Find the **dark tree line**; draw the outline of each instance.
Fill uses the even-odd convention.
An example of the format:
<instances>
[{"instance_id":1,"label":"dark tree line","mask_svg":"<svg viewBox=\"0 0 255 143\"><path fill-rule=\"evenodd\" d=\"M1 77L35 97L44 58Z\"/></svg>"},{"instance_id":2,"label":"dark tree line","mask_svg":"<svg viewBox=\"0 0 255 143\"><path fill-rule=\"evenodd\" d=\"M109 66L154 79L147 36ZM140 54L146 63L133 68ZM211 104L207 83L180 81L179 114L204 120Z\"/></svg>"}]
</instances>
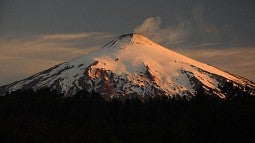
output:
<instances>
[{"instance_id":1,"label":"dark tree line","mask_svg":"<svg viewBox=\"0 0 255 143\"><path fill-rule=\"evenodd\" d=\"M82 91L72 97L63 97L63 95L49 89L41 89L36 92L32 90L16 91L4 96L0 97L0 143L11 142L54 143L59 142L66 143L95 142L117 143L136 142L215 142L238 141L246 142L250 140L254 142L255 120L255 97L244 91L235 89L235 92L229 90L230 85L226 85L221 88L227 98L221 99L206 92L202 89L199 89L196 96L191 99L176 97L157 96L153 98L148 98L142 102L136 98L130 99L126 99L124 103L118 99L113 99L110 101L105 101L98 93L94 92L90 93L86 91Z\"/></svg>"}]
</instances>

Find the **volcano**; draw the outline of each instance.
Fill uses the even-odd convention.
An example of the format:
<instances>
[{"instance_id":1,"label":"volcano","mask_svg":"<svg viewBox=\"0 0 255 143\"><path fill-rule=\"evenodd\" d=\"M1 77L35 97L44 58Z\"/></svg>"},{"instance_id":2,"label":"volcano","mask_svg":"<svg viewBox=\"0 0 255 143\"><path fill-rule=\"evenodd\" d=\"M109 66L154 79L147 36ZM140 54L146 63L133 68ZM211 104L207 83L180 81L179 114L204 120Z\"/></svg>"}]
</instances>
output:
<instances>
[{"instance_id":1,"label":"volcano","mask_svg":"<svg viewBox=\"0 0 255 143\"><path fill-rule=\"evenodd\" d=\"M239 86L249 86L253 88L255 87L254 83L248 80L221 70L212 66L199 62L170 50L158 44L139 34L132 33L120 36L116 38L101 48L93 52L60 64L22 80L6 85L0 87L0 95L20 89L33 89L35 90L46 87L57 90L67 96L72 96L80 90L96 91L106 98L135 96L144 97L156 95L179 96L194 96L194 95L198 88L203 87L204 89L211 90L218 96L224 98L224 94L221 93L219 86L230 81Z\"/></svg>"}]
</instances>

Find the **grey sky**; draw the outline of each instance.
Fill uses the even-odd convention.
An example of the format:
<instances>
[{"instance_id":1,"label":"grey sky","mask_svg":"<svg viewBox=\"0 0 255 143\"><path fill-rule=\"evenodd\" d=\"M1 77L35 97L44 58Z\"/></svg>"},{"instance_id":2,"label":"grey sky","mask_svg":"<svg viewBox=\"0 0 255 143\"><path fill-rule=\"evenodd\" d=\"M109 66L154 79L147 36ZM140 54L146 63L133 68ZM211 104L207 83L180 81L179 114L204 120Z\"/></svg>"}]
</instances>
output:
<instances>
[{"instance_id":1,"label":"grey sky","mask_svg":"<svg viewBox=\"0 0 255 143\"><path fill-rule=\"evenodd\" d=\"M0 84L5 84L25 77L55 64L75 57L84 54L76 52L85 52L97 47L113 37L120 34L129 33L137 30L153 40L167 47L191 57L199 60L219 67L230 72L244 76L255 81L254 71L255 73L255 59L251 53L255 53L255 11L254 7L255 3L253 0L151 0L128 0L123 1L119 0L46 0L1 0L0 3L0 69ZM194 54L194 51L205 53L212 51L218 55L211 54L204 57L198 54ZM31 67L32 61L39 60L35 65L45 65L38 67ZM29 72L25 71L20 64L30 68ZM240 70L238 65L242 65L241 63L245 63ZM223 55L219 52L224 52L229 54ZM235 61L232 66L230 61ZM57 56L61 53L62 57ZM49 39L43 39L48 36ZM65 50L69 52L64 54ZM245 57L246 54L250 56Z\"/></svg>"},{"instance_id":2,"label":"grey sky","mask_svg":"<svg viewBox=\"0 0 255 143\"><path fill-rule=\"evenodd\" d=\"M0 26L1 33L16 33L20 32L31 33L42 33L79 32L83 31L92 32L96 31L105 32L126 33L131 32L133 28L139 24L145 19L149 17L160 16L164 21L163 26L170 26L174 27L181 22L189 21L197 24L196 30L205 22L210 24L223 31L221 31L224 36L230 33L237 36L239 35L246 38L252 36L254 37L255 29L254 25L255 21L255 11L254 6L255 2L252 0L188 0L130 0L126 1L120 0L108 0L106 1L100 0L23 0L1 0L0 5L1 9L0 18L1 21Z\"/></svg>"}]
</instances>

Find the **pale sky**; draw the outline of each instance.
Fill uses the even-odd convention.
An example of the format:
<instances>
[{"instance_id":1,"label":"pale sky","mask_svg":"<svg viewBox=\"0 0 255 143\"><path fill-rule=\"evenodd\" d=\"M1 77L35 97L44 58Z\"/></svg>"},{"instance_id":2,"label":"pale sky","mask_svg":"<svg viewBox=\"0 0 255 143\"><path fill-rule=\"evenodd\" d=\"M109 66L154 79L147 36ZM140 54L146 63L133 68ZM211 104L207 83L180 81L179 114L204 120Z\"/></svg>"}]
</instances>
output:
<instances>
[{"instance_id":1,"label":"pale sky","mask_svg":"<svg viewBox=\"0 0 255 143\"><path fill-rule=\"evenodd\" d=\"M181 53L187 56L214 66L231 73L239 75L249 79L255 82L255 11L254 7L255 3L253 0L171 0L130 0L126 1L118 0L42 0L0 0L0 85L9 83L29 76L54 65L82 55L94 50L103 45L117 35L134 32L138 32L170 49Z\"/></svg>"}]
</instances>

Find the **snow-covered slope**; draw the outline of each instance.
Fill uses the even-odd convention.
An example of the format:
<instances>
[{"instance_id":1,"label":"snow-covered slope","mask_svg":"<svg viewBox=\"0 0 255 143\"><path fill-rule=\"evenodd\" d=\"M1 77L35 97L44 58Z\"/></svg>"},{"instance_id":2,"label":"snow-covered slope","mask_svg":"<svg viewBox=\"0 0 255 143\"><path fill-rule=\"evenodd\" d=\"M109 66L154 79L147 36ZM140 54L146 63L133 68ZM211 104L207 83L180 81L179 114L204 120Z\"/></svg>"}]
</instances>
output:
<instances>
[{"instance_id":1,"label":"snow-covered slope","mask_svg":"<svg viewBox=\"0 0 255 143\"><path fill-rule=\"evenodd\" d=\"M140 34L126 34L118 37L100 49L96 51L64 63L62 63L42 72L36 74L26 79L19 81L0 87L0 94L6 93L8 91L14 91L18 89L24 89L31 88L36 89L44 87L49 87L65 93L66 96L71 96L80 90L85 89L89 91L95 90L108 98L112 97L140 95L139 97L158 94L167 95L193 95L198 87L203 86L209 89L213 89L219 96L223 96L217 86L227 81L232 81L237 84L242 85L248 84L254 87L254 84L245 79L237 77L208 65L194 60L174 52L155 43Z\"/></svg>"}]
</instances>

